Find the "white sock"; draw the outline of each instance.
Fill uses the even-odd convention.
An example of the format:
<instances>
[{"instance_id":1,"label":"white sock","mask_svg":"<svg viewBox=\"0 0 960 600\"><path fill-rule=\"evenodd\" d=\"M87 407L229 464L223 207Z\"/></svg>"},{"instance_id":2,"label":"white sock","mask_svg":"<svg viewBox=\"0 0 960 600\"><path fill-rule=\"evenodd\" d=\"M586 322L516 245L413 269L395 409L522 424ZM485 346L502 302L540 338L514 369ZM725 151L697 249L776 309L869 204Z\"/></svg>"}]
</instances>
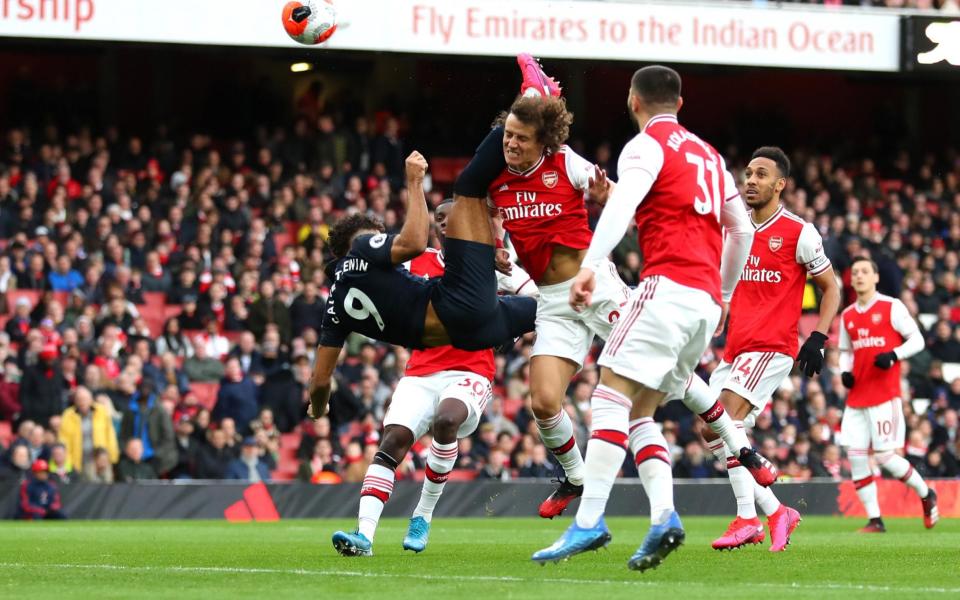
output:
<instances>
[{"instance_id":1,"label":"white sock","mask_svg":"<svg viewBox=\"0 0 960 600\"><path fill-rule=\"evenodd\" d=\"M755 480L746 468L741 466L737 458L732 455L729 448L726 449L727 456L726 460L728 476L736 498L738 518L751 519L757 518L755 503L754 489L756 484Z\"/></svg>"},{"instance_id":2,"label":"white sock","mask_svg":"<svg viewBox=\"0 0 960 600\"><path fill-rule=\"evenodd\" d=\"M849 449L848 454L851 465L851 474L857 494L863 504L868 517L872 519L880 517L877 489L874 476L871 472L867 450Z\"/></svg>"},{"instance_id":3,"label":"white sock","mask_svg":"<svg viewBox=\"0 0 960 600\"><path fill-rule=\"evenodd\" d=\"M587 445L583 484L584 490L576 516L576 522L579 527L586 528L594 527L602 516L614 482L624 460L630 409L632 405L629 399L612 389L599 384L591 397L592 417L592 435Z\"/></svg>"},{"instance_id":4,"label":"white sock","mask_svg":"<svg viewBox=\"0 0 960 600\"><path fill-rule=\"evenodd\" d=\"M431 522L434 509L441 495L450 472L453 468L458 454L458 442L453 442L449 444L440 444L433 440L428 454L424 480L419 502L413 513L413 517L422 516L427 522Z\"/></svg>"},{"instance_id":5,"label":"white sock","mask_svg":"<svg viewBox=\"0 0 960 600\"><path fill-rule=\"evenodd\" d=\"M650 502L651 522L655 526L666 521L674 509L672 471L668 445L659 428L650 416L630 421L630 448L635 460L642 484Z\"/></svg>"},{"instance_id":6,"label":"white sock","mask_svg":"<svg viewBox=\"0 0 960 600\"><path fill-rule=\"evenodd\" d=\"M554 455L563 468L567 478L573 485L582 485L584 478L584 461L576 442L572 420L566 412L562 410L558 414L546 419L536 419L537 426L543 443Z\"/></svg>"},{"instance_id":7,"label":"white sock","mask_svg":"<svg viewBox=\"0 0 960 600\"><path fill-rule=\"evenodd\" d=\"M737 428L736 423L724 409L722 404L713 396L707 383L697 375L691 375L684 397L683 402L691 411L700 416L734 453L738 455L741 448L750 446L749 440L741 427Z\"/></svg>"},{"instance_id":8,"label":"white sock","mask_svg":"<svg viewBox=\"0 0 960 600\"><path fill-rule=\"evenodd\" d=\"M358 531L372 542L384 506L393 491L395 475L394 470L388 467L377 464L371 464L368 468L362 484L358 518Z\"/></svg>"},{"instance_id":9,"label":"white sock","mask_svg":"<svg viewBox=\"0 0 960 600\"><path fill-rule=\"evenodd\" d=\"M920 498L925 498L929 491L927 484L906 459L892 452L883 452L876 455L877 461L882 469L886 470L891 476L895 477L910 487L917 493Z\"/></svg>"},{"instance_id":10,"label":"white sock","mask_svg":"<svg viewBox=\"0 0 960 600\"><path fill-rule=\"evenodd\" d=\"M771 516L780 509L781 503L771 488L761 486L754 481L754 498L756 503L767 517Z\"/></svg>"}]
</instances>

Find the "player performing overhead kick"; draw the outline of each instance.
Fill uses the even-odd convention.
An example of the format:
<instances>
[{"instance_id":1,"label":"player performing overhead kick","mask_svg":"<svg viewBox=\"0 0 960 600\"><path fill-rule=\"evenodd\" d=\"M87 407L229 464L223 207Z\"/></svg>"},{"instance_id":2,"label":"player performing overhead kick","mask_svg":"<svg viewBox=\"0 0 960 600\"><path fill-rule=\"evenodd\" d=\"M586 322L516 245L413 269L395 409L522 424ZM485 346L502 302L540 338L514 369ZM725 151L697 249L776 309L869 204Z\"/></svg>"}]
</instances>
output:
<instances>
[{"instance_id":1,"label":"player performing overhead kick","mask_svg":"<svg viewBox=\"0 0 960 600\"><path fill-rule=\"evenodd\" d=\"M711 146L676 122L681 103L679 74L667 67L652 66L639 69L633 76L628 96L628 111L641 132L624 147L618 162L619 180L603 212L580 271L570 289L570 305L580 312L591 306L607 256L624 235L631 218L635 218L644 262L640 284L612 331L599 361L601 377L592 397L592 435L587 447L583 496L573 525L551 546L533 554L536 562L558 561L584 551L603 547L612 539L603 518L606 502L628 445L633 454L651 506L651 528L639 549L630 559L627 567L642 571L656 566L684 540L684 530L673 505L672 474L666 440L653 419L654 411L668 395L681 396L691 373L721 322L748 256L754 234L746 210L722 158ZM744 434L740 459L757 459ZM726 242L722 240L721 227L726 228Z\"/></svg>"},{"instance_id":2,"label":"player performing overhead kick","mask_svg":"<svg viewBox=\"0 0 960 600\"><path fill-rule=\"evenodd\" d=\"M905 425L902 407L899 362L923 350L925 341L917 325L901 300L877 293L879 277L877 266L870 258L858 257L851 264L851 284L857 295L857 301L842 312L840 326L841 375L844 386L849 389L841 425L841 441L848 449L854 486L870 521L860 531L866 533L883 533L886 529L881 517L876 485L868 454L871 447L877 462L882 469L911 488L921 500L925 527L932 528L938 520L937 496L905 458L895 452L905 447Z\"/></svg>"},{"instance_id":3,"label":"player performing overhead kick","mask_svg":"<svg viewBox=\"0 0 960 600\"><path fill-rule=\"evenodd\" d=\"M696 375L692 376L683 402L706 421L711 423L718 401L740 429L750 427L794 365L794 355L801 372L809 377L821 372L826 335L840 305L840 293L830 261L824 254L821 237L815 227L783 208L780 197L790 173L790 160L779 147L761 147L754 152L746 169L744 198L751 211L751 220L755 234L749 258L732 299L724 358L711 375L709 386ZM703 435L716 457L725 464L737 501L737 515L723 535L712 543L714 549L731 549L765 540L764 528L757 516L755 502L768 517L772 552L784 550L801 517L797 511L780 503L773 491L758 484L716 434L708 430ZM818 325L797 353L798 324L807 274L823 292Z\"/></svg>"},{"instance_id":4,"label":"player performing overhead kick","mask_svg":"<svg viewBox=\"0 0 960 600\"><path fill-rule=\"evenodd\" d=\"M402 544L404 549L420 552L426 549L434 509L457 458L458 439L472 435L492 394L491 384L495 371L493 350L465 351L448 346L412 351L404 376L398 383L384 421L383 437L373 463L368 467L361 490L357 530L353 532L338 531L333 536L333 546L344 556L371 556L374 536L383 508L393 491L395 471L414 443L432 428L433 439L429 449L421 496ZM413 274L431 278L443 276L444 258L441 251L429 249L406 265ZM514 266L510 277L501 277L500 289L511 292L520 287L525 295L535 296L537 291L521 268ZM435 217L442 241L445 234L448 214L454 204L447 201L436 208Z\"/></svg>"},{"instance_id":5,"label":"player performing overhead kick","mask_svg":"<svg viewBox=\"0 0 960 600\"><path fill-rule=\"evenodd\" d=\"M336 259L326 268L333 282L326 306L316 360L310 384L310 416L317 418L325 413L329 399L331 377L346 336L353 331L382 341L418 349L449 345L465 350L478 350L492 347L533 330L537 301L527 297L497 297L494 239L485 190L505 166L499 141L491 132L455 183L455 201L449 217L444 246L446 269L441 278L425 279L411 274L400 265L422 254L427 247L429 219L422 185L428 162L416 151L405 161L409 197L405 221L399 235L387 235L380 220L360 213L343 218L330 231L330 247Z\"/></svg>"}]
</instances>

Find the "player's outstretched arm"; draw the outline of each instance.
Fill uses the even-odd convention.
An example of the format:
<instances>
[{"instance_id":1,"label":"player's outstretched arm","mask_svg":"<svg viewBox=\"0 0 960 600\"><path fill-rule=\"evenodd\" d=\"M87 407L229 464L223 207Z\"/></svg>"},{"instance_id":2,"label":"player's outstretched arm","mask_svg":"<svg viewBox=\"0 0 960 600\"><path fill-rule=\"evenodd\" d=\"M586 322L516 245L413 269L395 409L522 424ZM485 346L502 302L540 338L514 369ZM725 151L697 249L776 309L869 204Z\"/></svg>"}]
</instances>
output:
<instances>
[{"instance_id":1,"label":"player's outstretched arm","mask_svg":"<svg viewBox=\"0 0 960 600\"><path fill-rule=\"evenodd\" d=\"M723 302L728 303L731 299L749 256L754 236L754 230L744 204L739 195L739 193L724 201L721 211L721 225L724 229L725 235L721 258L721 293Z\"/></svg>"},{"instance_id":2,"label":"player's outstretched arm","mask_svg":"<svg viewBox=\"0 0 960 600\"><path fill-rule=\"evenodd\" d=\"M341 351L341 347L324 346L320 345L317 349L314 368L309 384L310 406L308 410L308 416L312 419L318 419L326 414L330 396L332 375L335 368Z\"/></svg>"},{"instance_id":3,"label":"player's outstretched arm","mask_svg":"<svg viewBox=\"0 0 960 600\"><path fill-rule=\"evenodd\" d=\"M406 172L408 196L405 220L400 233L394 240L391 249L391 261L395 264L400 264L418 256L426 250L429 239L429 229L430 221L423 188L423 180L428 166L425 158L418 151L413 151L406 160Z\"/></svg>"}]
</instances>

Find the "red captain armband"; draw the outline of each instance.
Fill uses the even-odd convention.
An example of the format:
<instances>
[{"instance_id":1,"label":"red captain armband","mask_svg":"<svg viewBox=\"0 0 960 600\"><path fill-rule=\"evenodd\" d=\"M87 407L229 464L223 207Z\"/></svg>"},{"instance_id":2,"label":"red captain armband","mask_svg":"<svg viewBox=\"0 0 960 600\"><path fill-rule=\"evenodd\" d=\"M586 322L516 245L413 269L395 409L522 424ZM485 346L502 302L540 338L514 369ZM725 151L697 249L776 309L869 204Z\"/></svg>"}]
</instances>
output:
<instances>
[{"instance_id":1,"label":"red captain armband","mask_svg":"<svg viewBox=\"0 0 960 600\"><path fill-rule=\"evenodd\" d=\"M495 240L495 247L496 249L500 249L504 248L504 244L502 240L498 238L498 239Z\"/></svg>"}]
</instances>

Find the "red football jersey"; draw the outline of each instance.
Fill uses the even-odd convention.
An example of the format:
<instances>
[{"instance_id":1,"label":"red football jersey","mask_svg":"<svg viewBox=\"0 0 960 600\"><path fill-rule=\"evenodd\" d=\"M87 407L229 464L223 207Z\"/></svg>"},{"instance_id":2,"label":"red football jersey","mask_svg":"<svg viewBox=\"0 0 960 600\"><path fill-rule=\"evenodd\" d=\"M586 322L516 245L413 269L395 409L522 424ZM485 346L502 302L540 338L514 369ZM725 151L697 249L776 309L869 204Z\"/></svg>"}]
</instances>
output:
<instances>
[{"instance_id":1,"label":"red football jersey","mask_svg":"<svg viewBox=\"0 0 960 600\"><path fill-rule=\"evenodd\" d=\"M467 351L449 345L412 351L405 372L405 376L425 376L444 371L468 371L484 377L492 381L495 373L494 354L493 350ZM407 263L408 270L413 274L429 278L442 276L445 268L442 255L439 250L428 248L425 252Z\"/></svg>"},{"instance_id":2,"label":"red football jersey","mask_svg":"<svg viewBox=\"0 0 960 600\"><path fill-rule=\"evenodd\" d=\"M564 145L558 152L545 156L523 173L507 168L489 187L489 196L503 218L503 227L508 233L522 265L535 281L540 281L550 261L554 244L577 249L588 249L592 236L588 222L583 193L588 187L594 166Z\"/></svg>"},{"instance_id":3,"label":"red football jersey","mask_svg":"<svg viewBox=\"0 0 960 600\"><path fill-rule=\"evenodd\" d=\"M848 407L863 408L882 404L892 399L901 397L900 376L900 363L896 361L890 369L880 369L874 365L874 359L879 354L892 351L903 343L904 339L917 327L906 308L900 300L877 293L873 300L863 308L855 303L844 310L841 315L840 350L854 353L852 371L856 382L848 393L846 403Z\"/></svg>"},{"instance_id":4,"label":"red football jersey","mask_svg":"<svg viewBox=\"0 0 960 600\"><path fill-rule=\"evenodd\" d=\"M748 260L732 298L724 360L730 363L743 352L775 352L795 357L798 350L798 335L797 324L801 314L806 274L818 275L832 266L823 251L822 238L813 226L782 207L762 224L754 223L755 235Z\"/></svg>"},{"instance_id":5,"label":"red football jersey","mask_svg":"<svg viewBox=\"0 0 960 600\"><path fill-rule=\"evenodd\" d=\"M726 169L724 161L714 148L680 125L674 115L657 115L647 123L643 131L625 145L618 163L618 172L623 173L632 167L658 174L649 192L637 209L635 217L644 266L640 278L661 275L679 284L708 292L720 305L721 295L720 261L722 249L720 217L723 203L739 198L739 192Z\"/></svg>"}]
</instances>

